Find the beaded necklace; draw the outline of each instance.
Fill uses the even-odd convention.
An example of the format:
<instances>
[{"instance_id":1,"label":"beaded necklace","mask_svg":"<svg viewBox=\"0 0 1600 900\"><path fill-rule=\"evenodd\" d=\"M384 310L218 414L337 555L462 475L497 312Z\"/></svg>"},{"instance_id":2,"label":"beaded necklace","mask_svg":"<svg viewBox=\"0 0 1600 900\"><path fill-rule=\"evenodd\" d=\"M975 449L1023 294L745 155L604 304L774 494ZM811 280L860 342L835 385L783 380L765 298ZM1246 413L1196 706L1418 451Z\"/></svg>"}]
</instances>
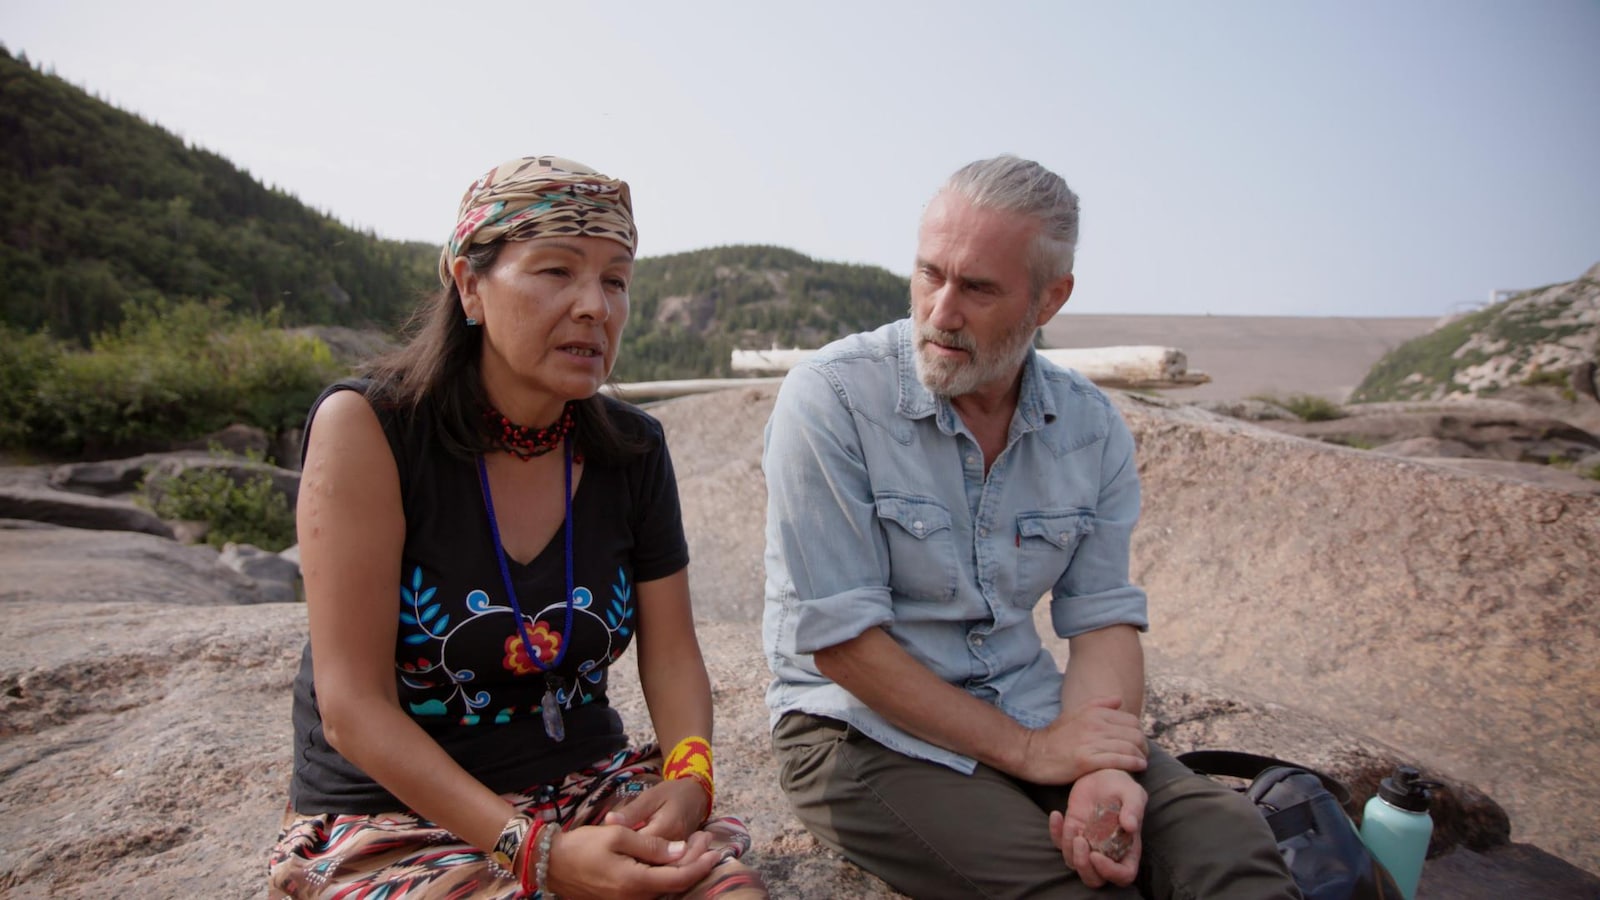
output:
<instances>
[{"instance_id":1,"label":"beaded necklace","mask_svg":"<svg viewBox=\"0 0 1600 900\"><path fill-rule=\"evenodd\" d=\"M563 408L561 416L551 425L541 428L518 425L491 406L486 406L483 411L483 417L488 429L490 440L497 449L501 449L525 461L552 451L561 446L574 427L574 419L571 404L567 403Z\"/></svg>"},{"instance_id":2,"label":"beaded necklace","mask_svg":"<svg viewBox=\"0 0 1600 900\"><path fill-rule=\"evenodd\" d=\"M572 443L564 440L564 525L565 610L561 644L555 657L548 666L541 664L525 625L524 618L510 574L497 523L484 456L480 455L477 460L477 468L497 561L513 611L516 628L530 662L539 671L545 673L546 689L541 700L541 711L544 729L551 740L559 742L565 738L564 723L556 693L560 677L552 673L563 661L569 647L573 625L574 604L572 474L574 457ZM570 412L563 417L570 418Z\"/></svg>"}]
</instances>

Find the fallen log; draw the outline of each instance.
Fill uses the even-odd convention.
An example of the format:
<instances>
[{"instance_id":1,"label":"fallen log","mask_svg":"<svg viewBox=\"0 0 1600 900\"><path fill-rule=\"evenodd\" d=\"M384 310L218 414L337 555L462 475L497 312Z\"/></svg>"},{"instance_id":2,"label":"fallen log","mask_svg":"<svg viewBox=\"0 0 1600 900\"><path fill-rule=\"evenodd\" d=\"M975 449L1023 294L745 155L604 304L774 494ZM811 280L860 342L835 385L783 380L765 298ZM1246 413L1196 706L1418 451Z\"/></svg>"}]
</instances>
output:
<instances>
[{"instance_id":1,"label":"fallen log","mask_svg":"<svg viewBox=\"0 0 1600 900\"><path fill-rule=\"evenodd\" d=\"M1155 346L1114 346L1108 347L1040 350L1038 354L1058 365L1076 370L1100 386L1124 389L1146 389L1188 387L1210 382L1206 373L1188 370L1186 353L1175 348ZM734 372L786 372L812 355L816 350L775 348L766 350L732 350L731 367Z\"/></svg>"},{"instance_id":2,"label":"fallen log","mask_svg":"<svg viewBox=\"0 0 1600 900\"><path fill-rule=\"evenodd\" d=\"M630 402L639 403L738 388L777 384L784 380L781 376L719 379L694 379L623 383L610 383L602 386L602 392Z\"/></svg>"}]
</instances>

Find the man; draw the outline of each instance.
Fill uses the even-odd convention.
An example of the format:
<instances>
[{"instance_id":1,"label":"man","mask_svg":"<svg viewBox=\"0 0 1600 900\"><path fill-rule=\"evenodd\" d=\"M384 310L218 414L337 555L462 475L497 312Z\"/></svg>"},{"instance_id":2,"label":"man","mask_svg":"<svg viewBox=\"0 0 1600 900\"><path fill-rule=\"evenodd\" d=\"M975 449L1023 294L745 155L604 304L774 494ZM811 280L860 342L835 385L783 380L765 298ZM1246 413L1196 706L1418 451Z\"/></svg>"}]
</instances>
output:
<instances>
[{"instance_id":1,"label":"man","mask_svg":"<svg viewBox=\"0 0 1600 900\"><path fill-rule=\"evenodd\" d=\"M971 164L954 174L924 210L911 285L911 318L831 344L786 377L767 429L763 463L768 485L764 643L775 677L768 694L783 787L799 817L821 841L915 898L1139 896L1244 898L1299 897L1261 816L1241 797L1187 770L1142 735L1144 593L1128 581L1129 544L1140 504L1132 435L1106 397L1083 377L1048 364L1032 350L1033 336L1069 299L1078 223L1078 199L1060 178L1034 162L1007 156ZM1064 678L1033 626L1032 607L1048 590L1053 628L1071 647ZM1099 809L1111 808L1127 850L1092 851L1086 830Z\"/></svg>"}]
</instances>

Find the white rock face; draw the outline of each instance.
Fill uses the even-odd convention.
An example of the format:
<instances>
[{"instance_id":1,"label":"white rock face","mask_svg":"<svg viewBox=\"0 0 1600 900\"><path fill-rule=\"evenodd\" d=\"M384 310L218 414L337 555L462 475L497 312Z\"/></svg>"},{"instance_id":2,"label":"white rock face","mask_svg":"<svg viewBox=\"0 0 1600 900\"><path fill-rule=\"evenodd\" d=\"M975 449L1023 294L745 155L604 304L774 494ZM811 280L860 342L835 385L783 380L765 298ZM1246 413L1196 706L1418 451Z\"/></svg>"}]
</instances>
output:
<instances>
[{"instance_id":1,"label":"white rock face","mask_svg":"<svg viewBox=\"0 0 1600 900\"><path fill-rule=\"evenodd\" d=\"M1444 382L1416 372L1401 380L1411 399L1441 399L1450 395L1491 393L1524 383L1541 372L1566 372L1600 355L1600 263L1577 280L1522 293L1491 310L1450 356L1461 364ZM1440 329L1462 321L1459 317L1441 322Z\"/></svg>"}]
</instances>

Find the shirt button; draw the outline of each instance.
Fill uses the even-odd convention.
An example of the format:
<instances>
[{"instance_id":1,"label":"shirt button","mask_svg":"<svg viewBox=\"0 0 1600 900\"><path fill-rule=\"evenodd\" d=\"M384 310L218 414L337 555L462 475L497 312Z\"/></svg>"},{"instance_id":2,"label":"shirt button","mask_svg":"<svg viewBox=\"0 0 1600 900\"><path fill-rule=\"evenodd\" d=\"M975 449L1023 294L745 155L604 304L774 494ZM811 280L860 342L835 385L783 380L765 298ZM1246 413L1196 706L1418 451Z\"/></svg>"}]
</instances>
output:
<instances>
[{"instance_id":1,"label":"shirt button","mask_svg":"<svg viewBox=\"0 0 1600 900\"><path fill-rule=\"evenodd\" d=\"M974 646L981 647L984 643L984 637L981 635L973 635L971 638L971 642Z\"/></svg>"},{"instance_id":2,"label":"shirt button","mask_svg":"<svg viewBox=\"0 0 1600 900\"><path fill-rule=\"evenodd\" d=\"M980 538L987 538L989 535L989 530L985 527L980 527L978 530L978 534Z\"/></svg>"},{"instance_id":3,"label":"shirt button","mask_svg":"<svg viewBox=\"0 0 1600 900\"><path fill-rule=\"evenodd\" d=\"M1059 540L1063 543L1067 542L1069 538L1069 533L1065 532L1061 532L1059 535Z\"/></svg>"},{"instance_id":4,"label":"shirt button","mask_svg":"<svg viewBox=\"0 0 1600 900\"><path fill-rule=\"evenodd\" d=\"M976 457L970 454L965 457L965 464L972 465L976 464Z\"/></svg>"},{"instance_id":5,"label":"shirt button","mask_svg":"<svg viewBox=\"0 0 1600 900\"><path fill-rule=\"evenodd\" d=\"M923 531L925 527L923 521L915 521L912 526L913 530L919 533Z\"/></svg>"}]
</instances>

